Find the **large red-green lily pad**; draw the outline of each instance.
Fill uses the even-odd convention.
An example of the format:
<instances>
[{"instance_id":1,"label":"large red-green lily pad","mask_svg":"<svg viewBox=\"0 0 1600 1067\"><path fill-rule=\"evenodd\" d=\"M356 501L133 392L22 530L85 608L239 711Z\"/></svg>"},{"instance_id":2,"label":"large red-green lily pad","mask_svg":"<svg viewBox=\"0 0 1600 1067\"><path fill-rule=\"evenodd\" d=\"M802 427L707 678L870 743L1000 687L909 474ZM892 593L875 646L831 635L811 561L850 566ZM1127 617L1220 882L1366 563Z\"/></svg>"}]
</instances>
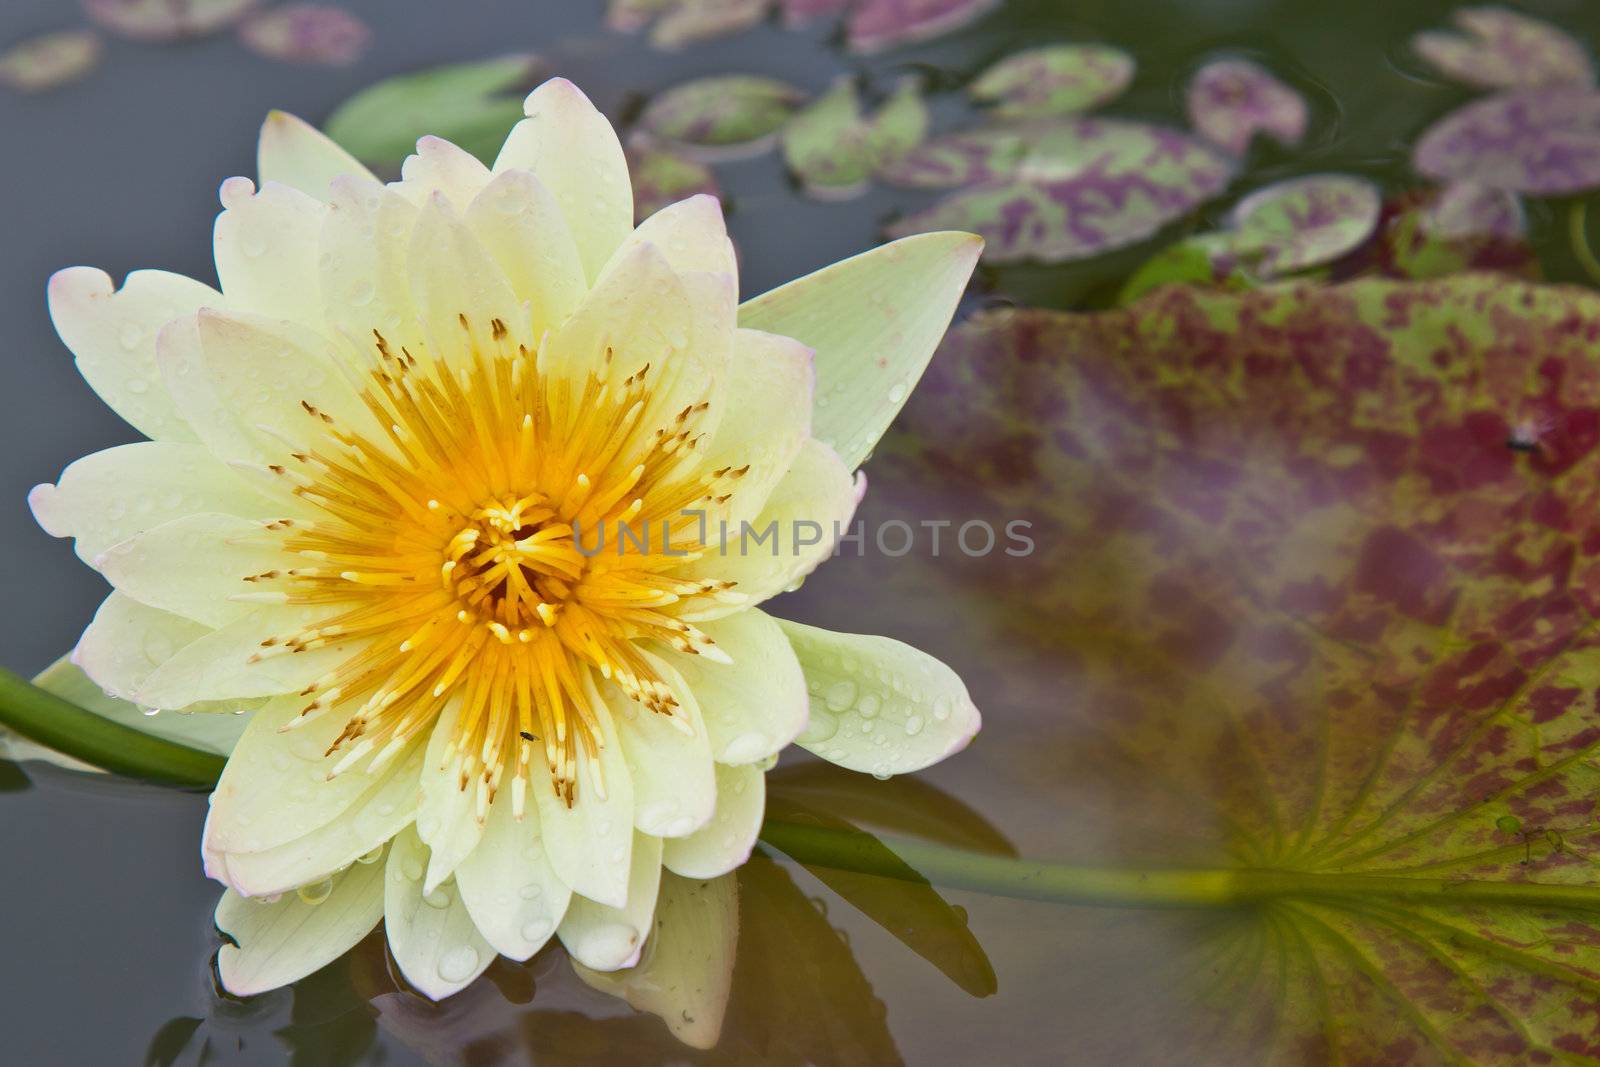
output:
<instances>
[{"instance_id":1,"label":"large red-green lily pad","mask_svg":"<svg viewBox=\"0 0 1600 1067\"><path fill-rule=\"evenodd\" d=\"M1256 1063L1465 1064L1585 1063L1600 1059L1600 312L1600 294L1472 274L1439 282L1279 286L1243 293L1168 287L1123 310L1083 315L1024 310L984 313L953 333L874 466L875 496L903 510L1032 522L1036 553L901 572L924 602L962 604L963 625L1001 626L1010 636L1004 658L985 667L990 715L1035 716L1010 769L1062 784L1053 800L1062 860L1152 871L1192 910L1173 934L1185 949L1148 977L1152 998L1188 999L1193 1015L1125 1040L1151 1043L1142 1062Z\"/></svg>"}]
</instances>

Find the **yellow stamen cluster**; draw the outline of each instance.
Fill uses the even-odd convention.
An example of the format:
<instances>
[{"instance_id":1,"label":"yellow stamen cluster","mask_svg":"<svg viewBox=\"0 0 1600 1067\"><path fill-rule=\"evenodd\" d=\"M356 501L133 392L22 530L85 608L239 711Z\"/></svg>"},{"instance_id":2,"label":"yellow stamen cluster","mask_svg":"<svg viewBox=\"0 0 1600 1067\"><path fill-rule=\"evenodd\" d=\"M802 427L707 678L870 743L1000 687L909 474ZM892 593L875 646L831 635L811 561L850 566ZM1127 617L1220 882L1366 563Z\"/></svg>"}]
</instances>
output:
<instances>
[{"instance_id":1,"label":"yellow stamen cluster","mask_svg":"<svg viewBox=\"0 0 1600 1067\"><path fill-rule=\"evenodd\" d=\"M699 513L725 502L742 469L705 470L701 455L706 399L658 412L662 387L648 364L623 378L609 349L580 382L545 373L546 353L516 342L498 319L483 333L461 316L460 360L420 360L377 334L362 400L385 434L369 440L305 401L310 445L296 447L293 464L271 468L321 513L314 521L283 520L268 527L303 564L251 577L292 605L329 605L328 617L315 626L263 641L262 657L336 645L353 650L343 664L302 691L308 702L294 726L329 712L349 716L328 753L342 752L331 773L361 764L379 768L428 733L448 708L455 713L444 766L457 765L462 790L476 781L480 819L512 765L514 810L523 812L532 751L541 750L555 792L570 805L575 797L578 750L593 758L605 743L596 712L595 671L649 709L689 729L677 697L643 651L652 640L690 654L726 658L703 631L679 616L709 598L738 599L729 582L673 574L706 552ZM616 535L619 524L651 533L646 547Z\"/></svg>"}]
</instances>

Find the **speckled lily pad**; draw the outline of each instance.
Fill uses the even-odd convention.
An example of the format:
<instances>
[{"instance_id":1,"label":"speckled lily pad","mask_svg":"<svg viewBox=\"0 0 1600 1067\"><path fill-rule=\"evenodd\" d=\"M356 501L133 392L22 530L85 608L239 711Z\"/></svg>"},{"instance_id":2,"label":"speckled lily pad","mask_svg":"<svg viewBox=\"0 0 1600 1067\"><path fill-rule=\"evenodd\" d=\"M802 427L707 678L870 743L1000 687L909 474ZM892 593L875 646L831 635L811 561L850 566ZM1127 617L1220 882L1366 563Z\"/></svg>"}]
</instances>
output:
<instances>
[{"instance_id":1,"label":"speckled lily pad","mask_svg":"<svg viewBox=\"0 0 1600 1067\"><path fill-rule=\"evenodd\" d=\"M1526 233L1526 215L1519 197L1513 192L1463 180L1444 187L1421 212L1422 227L1430 234L1441 239L1452 239L1485 236L1520 238Z\"/></svg>"},{"instance_id":2,"label":"speckled lily pad","mask_svg":"<svg viewBox=\"0 0 1600 1067\"><path fill-rule=\"evenodd\" d=\"M1278 183L1251 194L1236 206L1230 218L1234 234L1232 250L1251 263L1260 277L1271 278L1328 264L1353 251L1374 233L1381 211L1381 196L1370 181L1345 175L1330 174L1302 177Z\"/></svg>"},{"instance_id":3,"label":"speckled lily pad","mask_svg":"<svg viewBox=\"0 0 1600 1067\"><path fill-rule=\"evenodd\" d=\"M1443 75L1461 83L1484 88L1522 88L1565 85L1591 86L1595 81L1595 67L1584 45L1560 28L1501 7L1476 7L1457 10L1452 20L1462 32L1434 31L1417 34L1412 41L1413 50Z\"/></svg>"},{"instance_id":4,"label":"speckled lily pad","mask_svg":"<svg viewBox=\"0 0 1600 1067\"><path fill-rule=\"evenodd\" d=\"M857 0L848 21L848 44L853 51L864 53L876 52L936 37L970 23L998 5L999 0Z\"/></svg>"},{"instance_id":5,"label":"speckled lily pad","mask_svg":"<svg viewBox=\"0 0 1600 1067\"><path fill-rule=\"evenodd\" d=\"M1084 258L1139 242L1221 192L1233 176L1235 162L1214 148L1178 130L1124 120L1080 118L987 133L982 155L966 172L984 177L930 209L900 220L890 228L895 235L942 229L970 229L988 240L987 256L993 263L1032 260L1059 262ZM973 148L971 135L957 135L964 140L956 145L935 143L915 153L894 170L901 177L930 178L937 170L928 160L942 153L946 172L961 165L961 152Z\"/></svg>"},{"instance_id":6,"label":"speckled lily pad","mask_svg":"<svg viewBox=\"0 0 1600 1067\"><path fill-rule=\"evenodd\" d=\"M880 176L893 184L909 188L948 189L998 179L1016 172L1030 149L1031 127L994 126L984 127L943 135L927 142L881 170Z\"/></svg>"},{"instance_id":7,"label":"speckled lily pad","mask_svg":"<svg viewBox=\"0 0 1600 1067\"><path fill-rule=\"evenodd\" d=\"M801 90L775 79L751 75L728 75L692 80L660 94L648 106L639 121L639 129L660 142L693 152L698 157L753 154L765 150L806 98Z\"/></svg>"},{"instance_id":8,"label":"speckled lily pad","mask_svg":"<svg viewBox=\"0 0 1600 1067\"><path fill-rule=\"evenodd\" d=\"M82 0L83 7L91 19L111 32L138 40L161 41L206 35L229 28L257 5L257 0Z\"/></svg>"},{"instance_id":9,"label":"speckled lily pad","mask_svg":"<svg viewBox=\"0 0 1600 1067\"><path fill-rule=\"evenodd\" d=\"M1189 119L1194 129L1208 140L1236 155L1243 155L1256 135L1263 132L1285 146L1297 145L1304 136L1308 121L1308 109L1303 96L1256 63L1241 59L1222 59L1207 64L1195 74L1188 87L1186 103Z\"/></svg>"},{"instance_id":10,"label":"speckled lily pad","mask_svg":"<svg viewBox=\"0 0 1600 1067\"><path fill-rule=\"evenodd\" d=\"M626 32L634 32L655 21L650 37L652 45L664 49L674 49L744 31L761 22L767 15L771 0L612 0L606 15L608 26Z\"/></svg>"},{"instance_id":11,"label":"speckled lily pad","mask_svg":"<svg viewBox=\"0 0 1600 1067\"><path fill-rule=\"evenodd\" d=\"M988 69L968 90L975 100L994 105L991 113L1000 118L1027 118L1090 111L1119 97L1126 89L1136 72L1135 60L1124 51L1105 45L1060 45L1027 50L1008 57Z\"/></svg>"},{"instance_id":12,"label":"speckled lily pad","mask_svg":"<svg viewBox=\"0 0 1600 1067\"><path fill-rule=\"evenodd\" d=\"M324 4L296 3L272 9L250 17L239 27L240 40L253 51L272 59L287 62L335 66L353 64L364 54L371 37L368 25L345 9Z\"/></svg>"},{"instance_id":13,"label":"speckled lily pad","mask_svg":"<svg viewBox=\"0 0 1600 1067\"><path fill-rule=\"evenodd\" d=\"M700 193L721 196L720 189L712 171L705 165L667 151L643 146L629 146L628 155L637 221L642 221L666 206Z\"/></svg>"},{"instance_id":14,"label":"speckled lily pad","mask_svg":"<svg viewBox=\"0 0 1600 1067\"><path fill-rule=\"evenodd\" d=\"M863 188L878 168L901 159L925 138L930 120L916 80L907 79L871 118L864 115L854 79L846 77L821 98L797 114L783 129L782 142L786 164L811 194L824 198L844 198Z\"/></svg>"},{"instance_id":15,"label":"speckled lily pad","mask_svg":"<svg viewBox=\"0 0 1600 1067\"><path fill-rule=\"evenodd\" d=\"M1428 130L1413 149L1413 164L1420 173L1442 181L1469 180L1485 185L1539 196L1571 194L1600 186L1600 92L1578 88L1520 89L1485 98L1452 112Z\"/></svg>"},{"instance_id":16,"label":"speckled lily pad","mask_svg":"<svg viewBox=\"0 0 1600 1067\"><path fill-rule=\"evenodd\" d=\"M21 42L0 55L0 85L24 92L42 92L69 84L83 78L98 62L102 51L100 39L93 31L76 30L47 34Z\"/></svg>"}]
</instances>

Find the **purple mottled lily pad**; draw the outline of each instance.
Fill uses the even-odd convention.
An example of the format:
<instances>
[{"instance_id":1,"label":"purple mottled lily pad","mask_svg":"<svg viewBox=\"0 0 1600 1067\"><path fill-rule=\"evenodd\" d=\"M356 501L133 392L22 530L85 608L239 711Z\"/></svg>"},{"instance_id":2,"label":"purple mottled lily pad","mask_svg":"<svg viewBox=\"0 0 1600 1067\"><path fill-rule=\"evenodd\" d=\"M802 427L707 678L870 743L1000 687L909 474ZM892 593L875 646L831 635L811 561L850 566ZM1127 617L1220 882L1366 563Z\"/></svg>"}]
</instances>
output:
<instances>
[{"instance_id":1,"label":"purple mottled lily pad","mask_svg":"<svg viewBox=\"0 0 1600 1067\"><path fill-rule=\"evenodd\" d=\"M936 37L972 22L999 4L999 0L857 0L848 22L848 44L854 52L871 53Z\"/></svg>"},{"instance_id":2,"label":"purple mottled lily pad","mask_svg":"<svg viewBox=\"0 0 1600 1067\"><path fill-rule=\"evenodd\" d=\"M1196 73L1188 87L1186 104L1191 126L1206 139L1236 155L1243 155L1256 135L1263 132L1287 147L1298 144L1304 136L1308 122L1308 109L1303 96L1256 63L1241 59L1222 59L1207 64Z\"/></svg>"},{"instance_id":3,"label":"purple mottled lily pad","mask_svg":"<svg viewBox=\"0 0 1600 1067\"><path fill-rule=\"evenodd\" d=\"M1061 45L1027 50L1006 58L987 70L970 88L970 93L977 101L994 104L992 113L999 118L1025 118L1090 111L1122 95L1137 71L1134 59L1119 49L1103 45Z\"/></svg>"},{"instance_id":4,"label":"purple mottled lily pad","mask_svg":"<svg viewBox=\"0 0 1600 1067\"><path fill-rule=\"evenodd\" d=\"M1422 229L1431 236L1447 240L1481 237L1520 238L1526 234L1526 215L1519 197L1513 192L1468 181L1459 181L1444 187L1420 213L1419 222Z\"/></svg>"},{"instance_id":5,"label":"purple mottled lily pad","mask_svg":"<svg viewBox=\"0 0 1600 1067\"><path fill-rule=\"evenodd\" d=\"M846 77L824 96L798 114L783 128L782 139L785 162L810 194L826 199L845 198L863 189L875 171L902 158L922 141L928 131L929 115L916 79L906 79L871 118L864 115L854 79Z\"/></svg>"},{"instance_id":6,"label":"purple mottled lily pad","mask_svg":"<svg viewBox=\"0 0 1600 1067\"><path fill-rule=\"evenodd\" d=\"M1502 89L1553 86L1593 86L1596 77L1594 65L1584 46L1566 32L1549 24L1500 7L1477 7L1458 10L1452 20L1462 32L1433 31L1417 34L1412 41L1413 50L1443 75L1461 83L1482 88Z\"/></svg>"},{"instance_id":7,"label":"purple mottled lily pad","mask_svg":"<svg viewBox=\"0 0 1600 1067\"><path fill-rule=\"evenodd\" d=\"M100 39L92 30L75 30L52 33L26 40L0 54L0 85L23 92L42 92L78 81L98 63L102 51Z\"/></svg>"},{"instance_id":8,"label":"purple mottled lily pad","mask_svg":"<svg viewBox=\"0 0 1600 1067\"><path fill-rule=\"evenodd\" d=\"M642 221L666 206L700 193L721 196L720 189L712 171L703 164L667 151L646 147L630 147L628 154L637 221Z\"/></svg>"},{"instance_id":9,"label":"purple mottled lily pad","mask_svg":"<svg viewBox=\"0 0 1600 1067\"><path fill-rule=\"evenodd\" d=\"M754 75L726 75L693 80L662 93L646 109L640 119L639 129L656 141L676 147L700 158L753 154L769 148L778 132L804 101L805 93L787 83Z\"/></svg>"},{"instance_id":10,"label":"purple mottled lily pad","mask_svg":"<svg viewBox=\"0 0 1600 1067\"><path fill-rule=\"evenodd\" d=\"M268 58L285 62L335 66L347 65L360 60L370 42L371 32L366 23L344 9L324 4L296 3L276 8L250 17L240 26L239 39L253 51Z\"/></svg>"},{"instance_id":11,"label":"purple mottled lily pad","mask_svg":"<svg viewBox=\"0 0 1600 1067\"><path fill-rule=\"evenodd\" d=\"M1600 186L1600 92L1578 88L1519 89L1485 98L1452 112L1429 129L1413 149L1413 164L1420 173L1441 181L1469 180L1496 188L1540 196L1572 194Z\"/></svg>"},{"instance_id":12,"label":"purple mottled lily pad","mask_svg":"<svg viewBox=\"0 0 1600 1067\"><path fill-rule=\"evenodd\" d=\"M1374 274L1407 279L1430 279L1471 272L1495 272L1533 280L1543 277L1539 256L1525 235L1526 222L1520 199L1514 193L1463 182L1432 189L1414 190L1387 201L1377 239L1339 268L1345 278Z\"/></svg>"},{"instance_id":13,"label":"purple mottled lily pad","mask_svg":"<svg viewBox=\"0 0 1600 1067\"><path fill-rule=\"evenodd\" d=\"M1234 174L1236 162L1216 149L1178 130L1129 121L1085 117L1008 130L1015 144L991 144L991 156L983 163L989 176L923 212L902 219L891 228L896 235L943 229L964 229L978 232L988 240L987 257L995 262L1076 260L1139 242L1223 191Z\"/></svg>"},{"instance_id":14,"label":"purple mottled lily pad","mask_svg":"<svg viewBox=\"0 0 1600 1067\"><path fill-rule=\"evenodd\" d=\"M636 31L654 20L655 24L650 36L651 44L658 48L671 50L741 32L764 21L770 6L770 0L613 0L607 11L607 22L612 28L627 32Z\"/></svg>"},{"instance_id":15,"label":"purple mottled lily pad","mask_svg":"<svg viewBox=\"0 0 1600 1067\"><path fill-rule=\"evenodd\" d=\"M1033 139L1030 127L980 127L945 135L929 141L880 170L880 177L893 184L909 188L948 189L999 179L1015 173L1028 153Z\"/></svg>"},{"instance_id":16,"label":"purple mottled lily pad","mask_svg":"<svg viewBox=\"0 0 1600 1067\"><path fill-rule=\"evenodd\" d=\"M1256 273L1267 279L1331 263L1356 249L1374 233L1383 207L1378 189L1368 180L1344 175L1311 175L1276 183L1248 196L1235 207L1230 218L1233 234L1232 250L1253 266Z\"/></svg>"},{"instance_id":17,"label":"purple mottled lily pad","mask_svg":"<svg viewBox=\"0 0 1600 1067\"><path fill-rule=\"evenodd\" d=\"M257 4L257 0L82 0L83 8L91 19L108 30L126 37L149 41L162 41L206 35L224 30L236 23Z\"/></svg>"}]
</instances>

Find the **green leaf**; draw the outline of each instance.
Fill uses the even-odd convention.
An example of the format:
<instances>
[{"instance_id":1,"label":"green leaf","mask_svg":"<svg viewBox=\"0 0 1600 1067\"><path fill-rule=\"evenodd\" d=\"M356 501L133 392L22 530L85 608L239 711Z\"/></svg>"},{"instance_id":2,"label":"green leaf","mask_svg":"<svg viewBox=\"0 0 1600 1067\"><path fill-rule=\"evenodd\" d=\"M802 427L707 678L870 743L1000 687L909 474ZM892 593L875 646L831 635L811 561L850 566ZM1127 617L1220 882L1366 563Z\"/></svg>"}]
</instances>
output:
<instances>
[{"instance_id":1,"label":"green leaf","mask_svg":"<svg viewBox=\"0 0 1600 1067\"><path fill-rule=\"evenodd\" d=\"M879 502L908 512L928 497L1033 522L1034 555L888 576L926 600L981 604L1003 629L1007 659L985 697L1028 728L984 738L988 760L1062 783L1057 858L1121 866L1131 877L1100 881L1101 903L1196 905L1151 997L1192 1007L1195 1023L1164 1030L1189 1044L1143 1062L1465 1064L1587 1062L1600 1057L1592 1007L1600 993L1600 527L1599 294L1478 275L1422 284L1280 285L1240 294L1171 286L1126 309L1087 316L1028 311L985 314L954 333L879 459Z\"/></svg>"},{"instance_id":2,"label":"green leaf","mask_svg":"<svg viewBox=\"0 0 1600 1067\"><path fill-rule=\"evenodd\" d=\"M720 190L713 172L705 165L667 151L644 148L630 148L628 154L630 175L633 187L636 220L641 222L661 209L695 194L704 193L720 197Z\"/></svg>"},{"instance_id":3,"label":"green leaf","mask_svg":"<svg viewBox=\"0 0 1600 1067\"><path fill-rule=\"evenodd\" d=\"M786 163L808 191L822 198L837 199L862 190L875 172L901 158L925 139L930 119L916 80L907 78L874 117L865 118L854 78L845 77L815 102L798 113L782 130L782 145Z\"/></svg>"},{"instance_id":4,"label":"green leaf","mask_svg":"<svg viewBox=\"0 0 1600 1067\"><path fill-rule=\"evenodd\" d=\"M729 75L696 79L663 92L652 101L639 119L639 129L655 141L682 150L697 150L701 157L752 154L765 150L806 97L801 90L775 79L751 75Z\"/></svg>"},{"instance_id":5,"label":"green leaf","mask_svg":"<svg viewBox=\"0 0 1600 1067\"><path fill-rule=\"evenodd\" d=\"M541 64L536 56L517 54L493 59L448 65L381 81L345 101L326 122L327 134L363 163L395 167L414 150L418 138L430 134L448 139L490 164L512 126L523 117L522 100Z\"/></svg>"},{"instance_id":6,"label":"green leaf","mask_svg":"<svg viewBox=\"0 0 1600 1067\"><path fill-rule=\"evenodd\" d=\"M977 101L994 105L992 114L1000 118L1023 118L1090 111L1115 99L1127 89L1137 69L1134 59L1122 50L1104 45L1059 45L1026 50L1007 57L984 72L969 88L970 95Z\"/></svg>"}]
</instances>

